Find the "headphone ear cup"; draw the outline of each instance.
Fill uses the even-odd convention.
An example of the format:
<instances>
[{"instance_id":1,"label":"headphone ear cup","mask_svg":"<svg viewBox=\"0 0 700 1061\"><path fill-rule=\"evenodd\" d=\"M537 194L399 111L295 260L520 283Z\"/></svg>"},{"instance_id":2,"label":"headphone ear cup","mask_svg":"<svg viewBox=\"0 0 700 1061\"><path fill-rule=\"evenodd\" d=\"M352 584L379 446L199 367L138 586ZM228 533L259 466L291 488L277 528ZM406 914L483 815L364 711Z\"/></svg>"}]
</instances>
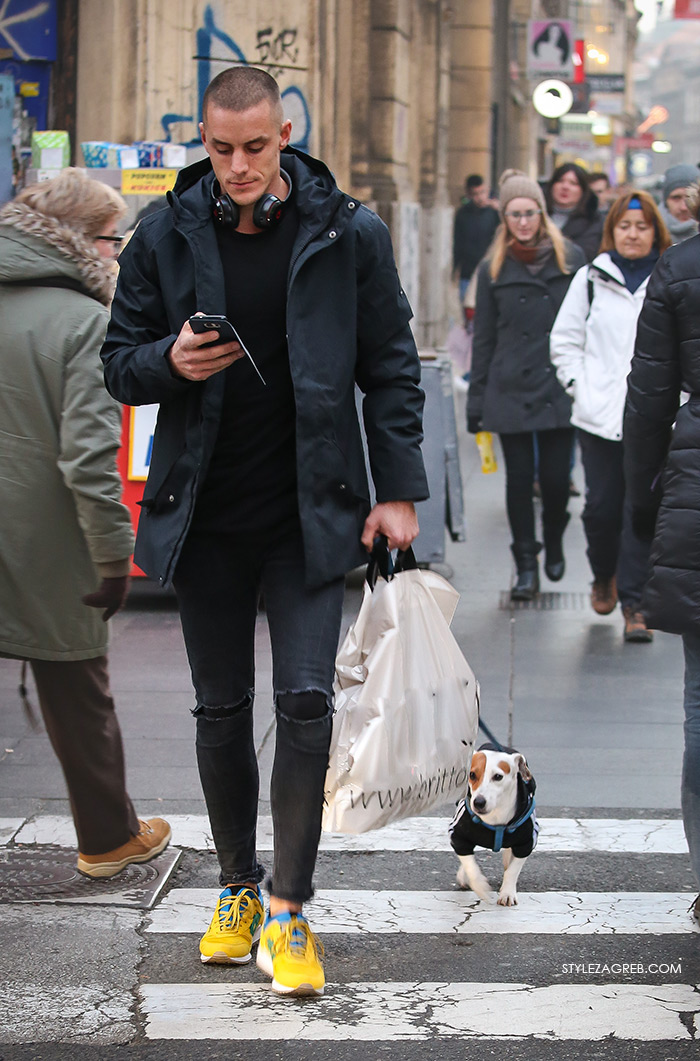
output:
<instances>
[{"instance_id":1,"label":"headphone ear cup","mask_svg":"<svg viewBox=\"0 0 700 1061\"><path fill-rule=\"evenodd\" d=\"M237 205L225 192L214 197L213 216L215 223L224 227L237 227L239 220L239 209Z\"/></svg>"},{"instance_id":2,"label":"headphone ear cup","mask_svg":"<svg viewBox=\"0 0 700 1061\"><path fill-rule=\"evenodd\" d=\"M255 203L253 214L253 221L256 226L261 229L265 229L278 224L282 217L284 209L284 201L273 194L266 194Z\"/></svg>"}]
</instances>

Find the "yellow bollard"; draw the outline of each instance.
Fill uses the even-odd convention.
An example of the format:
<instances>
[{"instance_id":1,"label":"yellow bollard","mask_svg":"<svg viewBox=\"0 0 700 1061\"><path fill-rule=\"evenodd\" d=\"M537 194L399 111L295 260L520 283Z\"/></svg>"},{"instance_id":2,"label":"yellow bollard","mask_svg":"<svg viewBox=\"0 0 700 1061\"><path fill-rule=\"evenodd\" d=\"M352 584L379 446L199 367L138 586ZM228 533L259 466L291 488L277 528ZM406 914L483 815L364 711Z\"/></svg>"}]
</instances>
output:
<instances>
[{"instance_id":1,"label":"yellow bollard","mask_svg":"<svg viewBox=\"0 0 700 1061\"><path fill-rule=\"evenodd\" d=\"M493 447L493 438L491 432L481 431L476 434L476 441L481 457L481 472L487 474L497 471L497 463Z\"/></svg>"}]
</instances>

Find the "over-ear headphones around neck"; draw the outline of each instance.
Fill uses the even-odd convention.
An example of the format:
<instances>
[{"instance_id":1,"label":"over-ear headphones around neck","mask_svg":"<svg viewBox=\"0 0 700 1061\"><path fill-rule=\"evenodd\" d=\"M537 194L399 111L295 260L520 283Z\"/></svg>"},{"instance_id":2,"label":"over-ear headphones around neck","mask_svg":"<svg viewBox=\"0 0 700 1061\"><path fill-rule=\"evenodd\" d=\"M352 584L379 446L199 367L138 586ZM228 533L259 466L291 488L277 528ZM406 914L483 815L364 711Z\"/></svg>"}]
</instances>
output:
<instances>
[{"instance_id":1,"label":"over-ear headphones around neck","mask_svg":"<svg viewBox=\"0 0 700 1061\"><path fill-rule=\"evenodd\" d=\"M287 194L283 200L271 193L266 193L254 204L253 213L253 222L257 228L263 230L271 228L278 224L283 217L285 206L289 201L292 191L292 181L290 175L282 168L280 173L287 186ZM214 180L212 187L213 206L212 211L215 224L225 227L237 228L240 220L240 208L227 193L222 191L218 180Z\"/></svg>"}]
</instances>

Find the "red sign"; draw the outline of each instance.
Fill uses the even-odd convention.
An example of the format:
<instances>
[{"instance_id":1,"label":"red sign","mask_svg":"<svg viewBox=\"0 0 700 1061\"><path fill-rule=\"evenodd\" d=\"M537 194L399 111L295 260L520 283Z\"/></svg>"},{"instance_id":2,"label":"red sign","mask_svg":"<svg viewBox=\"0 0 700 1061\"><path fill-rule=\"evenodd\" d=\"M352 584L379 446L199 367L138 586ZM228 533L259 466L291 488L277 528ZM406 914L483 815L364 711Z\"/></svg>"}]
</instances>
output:
<instances>
[{"instance_id":1,"label":"red sign","mask_svg":"<svg viewBox=\"0 0 700 1061\"><path fill-rule=\"evenodd\" d=\"M620 137L616 138L616 145L620 151L629 150L643 150L651 148L654 141L656 139L654 135L650 133L644 133L634 137Z\"/></svg>"},{"instance_id":2,"label":"red sign","mask_svg":"<svg viewBox=\"0 0 700 1061\"><path fill-rule=\"evenodd\" d=\"M574 75L573 80L574 84L581 84L585 82L584 53L585 43L583 39L576 39L574 42L573 61L574 67Z\"/></svg>"},{"instance_id":3,"label":"red sign","mask_svg":"<svg viewBox=\"0 0 700 1061\"><path fill-rule=\"evenodd\" d=\"M674 18L679 19L700 19L700 0L675 0Z\"/></svg>"}]
</instances>

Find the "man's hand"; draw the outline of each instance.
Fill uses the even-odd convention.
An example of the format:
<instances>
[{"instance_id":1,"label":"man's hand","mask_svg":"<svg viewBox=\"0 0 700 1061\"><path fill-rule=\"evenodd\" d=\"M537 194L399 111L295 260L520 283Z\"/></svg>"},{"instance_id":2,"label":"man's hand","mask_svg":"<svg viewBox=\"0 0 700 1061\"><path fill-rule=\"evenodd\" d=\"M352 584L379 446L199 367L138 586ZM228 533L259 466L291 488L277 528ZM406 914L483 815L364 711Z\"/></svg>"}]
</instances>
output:
<instances>
[{"instance_id":1,"label":"man's hand","mask_svg":"<svg viewBox=\"0 0 700 1061\"><path fill-rule=\"evenodd\" d=\"M239 343L235 342L222 343L203 349L217 333L210 331L198 334L193 332L188 321L185 321L180 333L167 356L174 375L193 381L203 381L226 368L231 364L245 355Z\"/></svg>"},{"instance_id":2,"label":"man's hand","mask_svg":"<svg viewBox=\"0 0 700 1061\"><path fill-rule=\"evenodd\" d=\"M361 540L366 549L371 552L375 537L380 534L384 534L388 540L388 546L390 550L397 548L401 550L407 549L419 533L419 526L413 502L403 501L377 503L369 514L365 523Z\"/></svg>"}]
</instances>

